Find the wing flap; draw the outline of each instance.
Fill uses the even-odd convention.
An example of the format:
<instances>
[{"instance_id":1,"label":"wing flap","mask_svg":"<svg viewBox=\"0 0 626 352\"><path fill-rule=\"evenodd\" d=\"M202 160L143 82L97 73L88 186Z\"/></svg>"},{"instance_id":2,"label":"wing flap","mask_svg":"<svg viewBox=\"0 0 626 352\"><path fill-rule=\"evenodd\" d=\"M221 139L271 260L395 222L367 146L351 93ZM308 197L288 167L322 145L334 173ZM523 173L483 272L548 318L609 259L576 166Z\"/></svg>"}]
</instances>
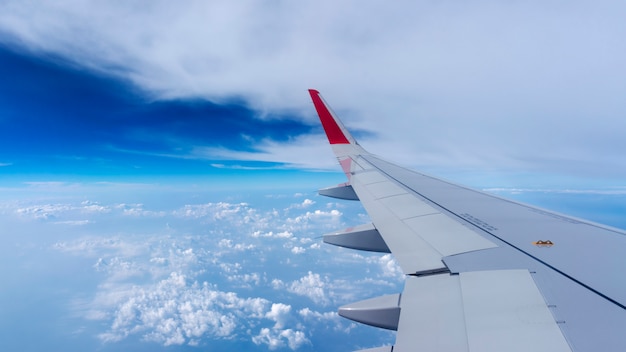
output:
<instances>
[{"instance_id":1,"label":"wing flap","mask_svg":"<svg viewBox=\"0 0 626 352\"><path fill-rule=\"evenodd\" d=\"M462 298L459 277L445 274L422 277L407 277L401 299L400 308L399 327L393 351L440 351L444 352L453 351L468 351L469 349L465 327Z\"/></svg>"},{"instance_id":2,"label":"wing flap","mask_svg":"<svg viewBox=\"0 0 626 352\"><path fill-rule=\"evenodd\" d=\"M529 272L525 270L500 270L496 271L466 272L459 275L463 300L463 304L468 341L472 351L571 351L568 345Z\"/></svg>"},{"instance_id":3,"label":"wing flap","mask_svg":"<svg viewBox=\"0 0 626 352\"><path fill-rule=\"evenodd\" d=\"M408 277L401 297L399 327L394 351L536 351L570 351L569 346L543 299L528 270L473 271L457 275L436 275L425 277Z\"/></svg>"}]
</instances>

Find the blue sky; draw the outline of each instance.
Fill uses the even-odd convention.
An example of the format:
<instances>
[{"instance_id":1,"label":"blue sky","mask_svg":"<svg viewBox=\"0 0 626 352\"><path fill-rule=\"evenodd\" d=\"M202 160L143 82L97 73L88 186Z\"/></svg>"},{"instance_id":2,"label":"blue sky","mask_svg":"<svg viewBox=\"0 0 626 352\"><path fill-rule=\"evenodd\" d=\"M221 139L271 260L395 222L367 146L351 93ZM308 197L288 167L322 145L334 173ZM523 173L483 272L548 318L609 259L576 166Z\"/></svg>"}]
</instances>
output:
<instances>
[{"instance_id":1,"label":"blue sky","mask_svg":"<svg viewBox=\"0 0 626 352\"><path fill-rule=\"evenodd\" d=\"M353 324L336 316L337 305L401 290L403 279L392 257L361 253L320 245L318 237L325 232L369 221L358 203L338 202L317 196L314 189L345 181L323 135L306 90L317 88L367 150L404 165L511 198L615 226L624 227L626 103L625 3L621 1L478 1L398 2L351 1L255 2L187 1L184 6L167 1L90 2L69 0L41 3L8 0L0 4L0 269L9 289L0 291L0 342L4 349L38 350L70 344L75 350L237 350L347 350L393 343L393 334Z\"/></svg>"},{"instance_id":2,"label":"blue sky","mask_svg":"<svg viewBox=\"0 0 626 352\"><path fill-rule=\"evenodd\" d=\"M195 146L222 147L239 151L254 151L256 143L264 139L285 141L319 128L279 114L263 120L240 99L232 98L233 102L217 104L195 98L160 101L151 100L129 82L97 74L55 58L37 56L5 46L0 53L2 76L6 78L1 86L2 132L2 171L10 175L26 174L104 176L212 174L233 165L231 160L211 160L210 155L193 155ZM253 168L267 168L280 167L279 163L243 161L237 166Z\"/></svg>"}]
</instances>

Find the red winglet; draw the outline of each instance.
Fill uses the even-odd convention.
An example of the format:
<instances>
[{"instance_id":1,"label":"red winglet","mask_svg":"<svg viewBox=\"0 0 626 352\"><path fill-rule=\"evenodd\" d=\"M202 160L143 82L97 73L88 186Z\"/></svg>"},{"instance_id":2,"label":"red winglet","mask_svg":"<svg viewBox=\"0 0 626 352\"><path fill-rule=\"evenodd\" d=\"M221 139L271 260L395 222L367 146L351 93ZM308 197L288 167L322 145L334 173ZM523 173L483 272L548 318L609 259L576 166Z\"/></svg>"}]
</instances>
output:
<instances>
[{"instance_id":1,"label":"red winglet","mask_svg":"<svg viewBox=\"0 0 626 352\"><path fill-rule=\"evenodd\" d=\"M350 144L350 141L346 137L332 114L320 96L319 92L313 89L309 89L310 94L314 105L324 129L330 144Z\"/></svg>"}]
</instances>

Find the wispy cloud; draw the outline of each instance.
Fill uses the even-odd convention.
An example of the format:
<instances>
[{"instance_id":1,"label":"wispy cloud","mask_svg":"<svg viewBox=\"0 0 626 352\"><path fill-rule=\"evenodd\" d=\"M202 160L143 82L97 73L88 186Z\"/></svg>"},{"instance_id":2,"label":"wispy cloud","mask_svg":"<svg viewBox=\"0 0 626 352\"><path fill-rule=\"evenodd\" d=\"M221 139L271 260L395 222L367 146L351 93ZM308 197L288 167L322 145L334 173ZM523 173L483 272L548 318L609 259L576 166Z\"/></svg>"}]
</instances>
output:
<instances>
[{"instance_id":1,"label":"wispy cloud","mask_svg":"<svg viewBox=\"0 0 626 352\"><path fill-rule=\"evenodd\" d=\"M534 193L542 193L565 194L583 194L594 195L592 194L601 195L622 195L626 194L626 188L598 189L569 189L547 188L503 188L486 188L482 190L494 193L507 193L511 194Z\"/></svg>"},{"instance_id":2,"label":"wispy cloud","mask_svg":"<svg viewBox=\"0 0 626 352\"><path fill-rule=\"evenodd\" d=\"M87 4L74 0L34 5L28 2L6 2L0 5L0 27L3 42L36 53L51 53L82 67L128 80L155 100L196 97L227 104L236 99L247 102L261 119L271 116L299 116L313 123L315 118L305 91L310 85L322 90L348 124L377 134L365 136L363 144L380 155L392 155L401 163L475 167L526 168L587 174L598 169L622 177L625 173L620 152L625 146L621 133L625 128L623 98L626 52L621 42L626 33L623 21L624 2L610 1L591 7L584 1L571 1L566 10L555 1L508 2L479 1L459 6L443 6L437 3L404 1L391 6L375 2L305 2L297 5L282 3L269 8L249 1L242 4L192 1L181 7L158 1L137 11L135 2ZM235 160L259 160L325 168L326 160L306 162L293 157L309 149L287 143L268 141L260 144L260 153L238 152L230 148L193 150L199 154L214 154ZM358 6L359 17L352 10Z\"/></svg>"},{"instance_id":3,"label":"wispy cloud","mask_svg":"<svg viewBox=\"0 0 626 352\"><path fill-rule=\"evenodd\" d=\"M327 144L325 135L301 135L291 140L285 141L278 141L266 139L259 143L254 145L255 151L242 151L225 148L209 147L196 147L191 151L190 156L214 160L218 159L229 160L259 161L284 164L285 167L296 168L328 170L336 170L337 166L336 161L331 152Z\"/></svg>"},{"instance_id":4,"label":"wispy cloud","mask_svg":"<svg viewBox=\"0 0 626 352\"><path fill-rule=\"evenodd\" d=\"M107 149L112 151L130 154L187 160L198 160L213 161L210 165L215 168L221 169L244 170L296 169L331 170L337 170L337 165L329 147L326 142L326 136L317 134L313 135L303 134L292 139L279 141L266 138L259 142L250 141L249 147L254 150L248 151L221 146L191 146L184 143L181 147L171 146L172 150L167 152L157 152L148 150L130 149L108 146ZM236 162L252 162L254 165L242 165ZM214 161L230 161L232 163L218 163ZM260 166L259 163L266 163ZM185 149L181 150L183 145Z\"/></svg>"},{"instance_id":5,"label":"wispy cloud","mask_svg":"<svg viewBox=\"0 0 626 352\"><path fill-rule=\"evenodd\" d=\"M270 166L266 167L252 166L247 166L235 164L231 165L219 164L214 163L210 165L215 168L222 169L243 170L262 170L279 169L283 169L286 167L282 166Z\"/></svg>"},{"instance_id":6,"label":"wispy cloud","mask_svg":"<svg viewBox=\"0 0 626 352\"><path fill-rule=\"evenodd\" d=\"M65 220L63 221L58 221L54 223L59 224L63 224L77 226L89 224L92 221L88 220Z\"/></svg>"}]
</instances>

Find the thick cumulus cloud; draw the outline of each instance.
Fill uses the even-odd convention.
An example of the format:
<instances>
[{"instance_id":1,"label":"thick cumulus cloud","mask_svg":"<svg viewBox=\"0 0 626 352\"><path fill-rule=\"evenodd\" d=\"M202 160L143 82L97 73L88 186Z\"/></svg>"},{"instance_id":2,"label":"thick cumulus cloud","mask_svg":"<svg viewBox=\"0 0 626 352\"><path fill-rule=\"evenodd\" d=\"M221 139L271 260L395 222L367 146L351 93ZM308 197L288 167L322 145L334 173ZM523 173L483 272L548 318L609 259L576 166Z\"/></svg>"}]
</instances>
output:
<instances>
[{"instance_id":1,"label":"thick cumulus cloud","mask_svg":"<svg viewBox=\"0 0 626 352\"><path fill-rule=\"evenodd\" d=\"M291 311L291 306L280 303L272 304L270 311L265 314L265 317L272 320L276 322L274 326L275 329L280 329L284 327L287 319L289 319Z\"/></svg>"},{"instance_id":2,"label":"thick cumulus cloud","mask_svg":"<svg viewBox=\"0 0 626 352\"><path fill-rule=\"evenodd\" d=\"M184 275L179 273L172 273L169 277L160 281L152 287L133 289L131 294L118 303L110 331L99 336L105 341L118 341L130 334L143 333L144 338L167 345L191 343L200 338L232 338L236 327L245 324L252 318L260 318L267 309L268 301L260 298L241 298L232 292L222 292L210 288L209 284L205 282L201 284L197 282L189 283Z\"/></svg>"},{"instance_id":3,"label":"thick cumulus cloud","mask_svg":"<svg viewBox=\"0 0 626 352\"><path fill-rule=\"evenodd\" d=\"M87 3L75 0L40 3L5 0L0 7L0 31L3 43L37 52L51 53L79 66L128 79L156 99L200 97L218 101L242 96L257 111L292 111L312 120L313 115L304 90L312 86L321 89L349 124L377 134L364 136L371 150L409 164L510 168L593 174L625 175L622 165L624 118L624 91L626 50L622 43L626 30L622 15L626 5L621 1L605 1L592 5L584 1L545 1L511 2L484 0L469 3L441 2L310 1L273 3L188 1L182 6L165 1L143 1ZM243 159L281 161L307 165L297 157L311 144L276 143L268 140L259 147L260 154L209 149L210 154ZM199 145L196 151L201 154L208 152Z\"/></svg>"},{"instance_id":4,"label":"thick cumulus cloud","mask_svg":"<svg viewBox=\"0 0 626 352\"><path fill-rule=\"evenodd\" d=\"M296 331L289 329L283 330L278 332L267 328L263 328L260 333L252 338L253 342L258 345L266 344L270 350L273 350L284 347L286 343L293 350L297 349L304 344L310 343L302 331Z\"/></svg>"},{"instance_id":5,"label":"thick cumulus cloud","mask_svg":"<svg viewBox=\"0 0 626 352\"><path fill-rule=\"evenodd\" d=\"M319 274L309 271L307 275L293 282L288 286L288 290L291 292L308 297L313 301L318 304L326 304L328 301L325 291L326 284Z\"/></svg>"}]
</instances>

